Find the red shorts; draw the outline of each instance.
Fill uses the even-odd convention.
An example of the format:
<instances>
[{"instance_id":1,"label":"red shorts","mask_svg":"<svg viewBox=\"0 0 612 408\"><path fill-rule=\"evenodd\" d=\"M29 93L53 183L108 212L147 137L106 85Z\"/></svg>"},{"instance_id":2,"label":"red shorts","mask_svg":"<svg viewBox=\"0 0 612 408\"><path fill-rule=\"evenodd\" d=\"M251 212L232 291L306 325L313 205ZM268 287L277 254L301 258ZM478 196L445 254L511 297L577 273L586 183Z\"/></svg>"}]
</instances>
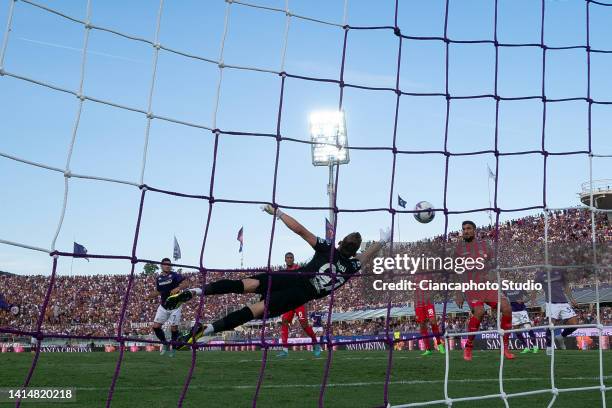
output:
<instances>
[{"instance_id":1,"label":"red shorts","mask_svg":"<svg viewBox=\"0 0 612 408\"><path fill-rule=\"evenodd\" d=\"M297 315L299 321L301 322L306 321L307 323L307 317L306 310L304 305L303 305L296 308L295 309L285 313L282 316L282 320L285 321L292 322L295 315Z\"/></svg>"},{"instance_id":2,"label":"red shorts","mask_svg":"<svg viewBox=\"0 0 612 408\"><path fill-rule=\"evenodd\" d=\"M470 308L473 309L476 307L481 306L479 307L484 307L485 304L489 305L492 309L496 309L497 307L497 302L482 301L478 301L476 300L474 301L470 301L469 304Z\"/></svg>"},{"instance_id":3,"label":"red shorts","mask_svg":"<svg viewBox=\"0 0 612 408\"><path fill-rule=\"evenodd\" d=\"M433 303L427 303L423 304L419 304L415 306L415 315L417 323L422 323L431 318L435 318L435 309Z\"/></svg>"}]
</instances>

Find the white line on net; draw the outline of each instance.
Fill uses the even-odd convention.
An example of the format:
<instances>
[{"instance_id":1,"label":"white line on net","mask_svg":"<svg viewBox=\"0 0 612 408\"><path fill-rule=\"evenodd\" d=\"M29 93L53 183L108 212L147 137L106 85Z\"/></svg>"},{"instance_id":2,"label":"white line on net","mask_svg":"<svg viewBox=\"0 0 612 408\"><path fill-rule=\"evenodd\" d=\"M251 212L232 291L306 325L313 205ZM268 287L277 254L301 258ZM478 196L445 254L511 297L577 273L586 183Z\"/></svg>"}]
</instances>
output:
<instances>
[{"instance_id":1,"label":"white line on net","mask_svg":"<svg viewBox=\"0 0 612 408\"><path fill-rule=\"evenodd\" d=\"M217 65L221 64L225 67L240 70L247 70L274 74L279 75L279 71L258 67L247 66L231 64L223 64L222 58L217 60L197 55L184 51L171 48L162 44L157 41L131 35L109 28L89 23L89 27L92 29L107 32L131 40L144 43L168 52L209 63ZM30 0L23 0L23 2L79 24L87 25L87 22L68 15L46 6L37 3ZM293 14L287 10L269 8L265 7L258 7L254 5L249 5L252 7L267 9L283 12L289 17L291 16L308 20L325 24L335 25L342 28L342 24L335 24L322 21L315 19ZM247 5L243 3L227 1L228 4L233 3Z\"/></svg>"},{"instance_id":2,"label":"white line on net","mask_svg":"<svg viewBox=\"0 0 612 408\"><path fill-rule=\"evenodd\" d=\"M305 20L323 24L342 28L343 24L336 23L305 16L300 15L292 13L287 9L283 9L266 6L259 5L242 1L236 0L225 0L229 3L233 3L244 6L260 9L277 12L284 13L288 16L294 17ZM345 25L346 23L346 17L345 19Z\"/></svg>"},{"instance_id":3,"label":"white line on net","mask_svg":"<svg viewBox=\"0 0 612 408\"><path fill-rule=\"evenodd\" d=\"M225 46L227 35L229 28L229 23L231 8L231 2L227 2L224 20L224 25L223 32L220 44L220 48L218 61L219 75L216 90L215 101L212 114L212 118L211 125L213 129L217 129L217 117L219 106L221 92L221 88L223 76L223 70L225 66L223 62L223 58Z\"/></svg>"},{"instance_id":4,"label":"white line on net","mask_svg":"<svg viewBox=\"0 0 612 408\"><path fill-rule=\"evenodd\" d=\"M120 104L110 101L85 95L79 93L75 91L31 78L20 75L9 71L4 70L0 71L0 75L6 75L11 77L29 82L45 87L58 91L74 95L80 99L88 100L117 108L142 114L146 116L149 115L145 110ZM212 128L205 125L189 122L154 114L150 114L154 119L158 119L197 128L212 130Z\"/></svg>"},{"instance_id":5,"label":"white line on net","mask_svg":"<svg viewBox=\"0 0 612 408\"><path fill-rule=\"evenodd\" d=\"M15 242L8 240L0 239L0 243L17 247L48 253L49 253L53 252L49 249L23 244Z\"/></svg>"},{"instance_id":6,"label":"white line on net","mask_svg":"<svg viewBox=\"0 0 612 408\"><path fill-rule=\"evenodd\" d=\"M147 120L145 132L144 143L140 176L140 184L144 184L144 177L147 159L147 155L150 132L152 117L152 104L154 91L155 87L159 53L159 35L164 1L160 0L156 23L153 58L151 83L148 96L147 107Z\"/></svg>"},{"instance_id":7,"label":"white line on net","mask_svg":"<svg viewBox=\"0 0 612 408\"><path fill-rule=\"evenodd\" d=\"M76 116L74 122L71 139L68 150L64 172L64 193L61 213L59 219L56 231L52 240L51 247L52 251L54 251L56 247L56 243L62 227L66 212L68 200L70 171L70 165L80 121L84 100L79 98ZM91 16L91 0L88 0L86 8L86 19L87 23L84 30L83 48L81 62L78 95L82 94L85 74L85 68L87 60L87 50L89 42L89 36L90 32L89 23Z\"/></svg>"},{"instance_id":8,"label":"white line on net","mask_svg":"<svg viewBox=\"0 0 612 408\"><path fill-rule=\"evenodd\" d=\"M596 306L596 321L598 325L599 333L598 331L599 355L599 372L602 401L602 407L606 408L606 403L603 367L603 355L602 334L603 334L601 321L600 310L599 276L599 268L595 268L595 284ZM595 216L594 212L591 212L592 251L593 260L593 264L597 264L596 241L596 233ZM589 181L590 191L589 206L592 207L594 199L593 194L593 169L592 164L593 158L590 154L589 159ZM587 2L587 14L589 6ZM587 31L589 26L587 21Z\"/></svg>"},{"instance_id":9,"label":"white line on net","mask_svg":"<svg viewBox=\"0 0 612 408\"><path fill-rule=\"evenodd\" d=\"M289 12L289 0L285 0L285 9L286 13L284 37L281 52L280 72L283 72L285 68L285 64L287 48L288 44L288 38L291 20L291 15Z\"/></svg>"},{"instance_id":10,"label":"white line on net","mask_svg":"<svg viewBox=\"0 0 612 408\"><path fill-rule=\"evenodd\" d=\"M14 9L15 1L9 1L9 9L7 17L7 22L4 35L3 40L2 46L0 50L0 71L2 70L6 51L8 44L9 35L12 30L12 21L14 13Z\"/></svg>"},{"instance_id":11,"label":"white line on net","mask_svg":"<svg viewBox=\"0 0 612 408\"><path fill-rule=\"evenodd\" d=\"M447 405L451 405L456 402L460 402L502 398L505 396L507 398L514 398L540 394L545 394L550 393L555 396L560 393L569 392L577 392L597 390L611 390L612 387L588 386L586 387L562 388L544 389L527 391L514 393L500 394L492 394L476 396L453 398L446 400L437 400L411 403L407 404L395 405L390 406L390 408L404 408L425 406L446 404Z\"/></svg>"},{"instance_id":12,"label":"white line on net","mask_svg":"<svg viewBox=\"0 0 612 408\"><path fill-rule=\"evenodd\" d=\"M160 43L156 40L152 40L127 34L113 29L92 24L74 17L68 15L46 6L37 3L30 0L21 0L25 3L41 9L76 23L87 25L92 29L110 33L124 38L130 40L144 43L156 48L169 52L216 65L222 63L221 59L217 60L197 55L184 51L171 48ZM258 67L254 67L235 65L224 65L229 68L230 68L263 72L278 74L278 72L271 70Z\"/></svg>"},{"instance_id":13,"label":"white line on net","mask_svg":"<svg viewBox=\"0 0 612 408\"><path fill-rule=\"evenodd\" d=\"M548 301L552 301L552 293L550 272L551 268L549 264L548 242L549 222L549 215L546 210L544 213L545 228L544 233L545 233L544 242L544 261L546 265L547 287ZM555 347L552 347L552 350L550 364L550 371L551 391L554 395L548 405L548 408L552 407L558 394L553 391L556 390L554 373L555 351ZM549 326L554 326L552 319L552 315L548 313L548 318ZM551 338L551 342L554 341L554 331L550 334ZM546 300L546 294L545 296L545 302Z\"/></svg>"},{"instance_id":14,"label":"white line on net","mask_svg":"<svg viewBox=\"0 0 612 408\"><path fill-rule=\"evenodd\" d=\"M97 176L80 174L71 172L67 172L63 169L29 160L17 157L16 156L0 152L0 156L9 159L33 166L64 174L67 177L71 177L94 180L111 182L116 183L130 185L134 186L139 187L140 184L134 181L130 181Z\"/></svg>"}]
</instances>

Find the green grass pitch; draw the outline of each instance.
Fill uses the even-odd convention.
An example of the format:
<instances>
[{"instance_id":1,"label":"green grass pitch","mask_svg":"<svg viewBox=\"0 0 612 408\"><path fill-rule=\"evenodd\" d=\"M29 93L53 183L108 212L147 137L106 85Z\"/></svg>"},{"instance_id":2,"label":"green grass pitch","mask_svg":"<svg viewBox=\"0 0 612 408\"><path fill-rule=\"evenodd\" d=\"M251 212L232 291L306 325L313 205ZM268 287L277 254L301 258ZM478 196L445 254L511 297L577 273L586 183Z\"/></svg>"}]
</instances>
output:
<instances>
[{"instance_id":1,"label":"green grass pitch","mask_svg":"<svg viewBox=\"0 0 612 408\"><path fill-rule=\"evenodd\" d=\"M251 407L261 363L262 352L212 352L198 352L195 371L184 405L188 407ZM144 352L126 352L112 405L116 407L175 407L191 360L191 351L177 353L175 358ZM96 407L104 405L118 355L114 353L41 353L31 387L76 387L78 400L73 403L24 402L23 407ZM370 407L382 405L388 351L335 351L333 357L324 404L330 407ZM309 352L291 352L287 359L277 359L274 351L270 351L262 387L258 401L259 407L315 407L317 402L327 354L316 360ZM444 382L444 356L437 354L422 358L418 352L394 351L389 397L392 404L442 399ZM498 375L499 352L475 350L473 362L463 362L460 351L452 351L449 390L451 398L499 393ZM549 388L550 359L542 351L536 355L518 355L515 361L506 361L504 390L508 393ZM561 388L599 385L598 351L559 351L556 360L556 387ZM0 383L2 387L19 386L25 378L33 357L30 353L16 354L1 354ZM554 407L602 407L601 393L597 391L561 393ZM511 407L545 407L551 399L551 393L510 399ZM458 407L504 407L500 398L453 404ZM612 385L612 352L604 351L604 370L606 386ZM612 407L612 391L607 391L607 405Z\"/></svg>"}]
</instances>

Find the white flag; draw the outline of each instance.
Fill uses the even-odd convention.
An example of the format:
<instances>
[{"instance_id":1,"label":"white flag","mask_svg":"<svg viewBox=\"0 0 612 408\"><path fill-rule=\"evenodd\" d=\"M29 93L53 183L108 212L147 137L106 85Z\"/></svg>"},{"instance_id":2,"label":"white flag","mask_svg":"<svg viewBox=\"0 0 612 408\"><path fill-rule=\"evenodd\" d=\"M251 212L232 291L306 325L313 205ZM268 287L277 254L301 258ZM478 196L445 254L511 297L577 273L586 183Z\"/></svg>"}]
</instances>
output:
<instances>
[{"instance_id":1,"label":"white flag","mask_svg":"<svg viewBox=\"0 0 612 408\"><path fill-rule=\"evenodd\" d=\"M176 238L176 236L174 236L174 245L173 256L175 262L181 258L181 252L179 244Z\"/></svg>"}]
</instances>

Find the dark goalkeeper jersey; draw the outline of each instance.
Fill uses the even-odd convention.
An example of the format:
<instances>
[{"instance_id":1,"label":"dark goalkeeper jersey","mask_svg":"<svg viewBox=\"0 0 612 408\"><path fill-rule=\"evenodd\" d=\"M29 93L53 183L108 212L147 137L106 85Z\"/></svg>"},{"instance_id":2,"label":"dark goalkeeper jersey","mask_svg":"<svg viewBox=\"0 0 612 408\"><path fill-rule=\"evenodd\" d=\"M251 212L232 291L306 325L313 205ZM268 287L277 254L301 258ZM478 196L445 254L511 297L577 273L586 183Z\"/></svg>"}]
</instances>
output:
<instances>
[{"instance_id":1,"label":"dark goalkeeper jersey","mask_svg":"<svg viewBox=\"0 0 612 408\"><path fill-rule=\"evenodd\" d=\"M339 253L338 250L334 250L332 266L330 270L330 253L333 246L322 238L318 237L314 247L315 253L312 259L305 265L297 270L300 272L317 273L317 275L309 277L309 281L316 291L318 298L323 297L331 293L333 289L336 289L343 285L347 280L361 268L361 264L359 260L355 258L349 258ZM332 278L331 273L336 273L336 278L332 286Z\"/></svg>"}]
</instances>

